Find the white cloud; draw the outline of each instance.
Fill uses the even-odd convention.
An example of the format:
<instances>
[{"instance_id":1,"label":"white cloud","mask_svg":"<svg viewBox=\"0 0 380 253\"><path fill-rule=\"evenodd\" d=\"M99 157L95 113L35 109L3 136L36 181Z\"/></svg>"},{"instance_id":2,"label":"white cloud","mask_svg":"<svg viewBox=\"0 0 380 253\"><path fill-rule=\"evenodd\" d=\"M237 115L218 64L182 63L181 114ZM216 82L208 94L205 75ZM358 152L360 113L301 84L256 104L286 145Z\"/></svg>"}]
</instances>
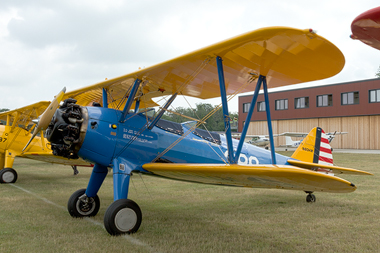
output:
<instances>
[{"instance_id":1,"label":"white cloud","mask_svg":"<svg viewBox=\"0 0 380 253\"><path fill-rule=\"evenodd\" d=\"M147 67L217 42L258 28L270 26L289 26L299 28L313 28L340 48L346 57L346 65L343 71L335 77L321 83L345 82L362 79L373 78L380 63L377 56L380 52L373 49L358 41L349 40L351 22L359 14L378 5L376 0L355 0L339 1L321 0L312 5L310 1L299 0L287 1L276 0L256 1L229 1L203 0L185 1L163 0L124 1L120 0L106 1L76 1L72 0L56 1L40 1L2 0L0 4L0 88L2 96L0 108L15 108L42 100L50 100L64 85L70 90L89 85L99 81L128 73L142 67ZM232 111L237 111L237 98L230 106Z\"/></svg>"}]
</instances>

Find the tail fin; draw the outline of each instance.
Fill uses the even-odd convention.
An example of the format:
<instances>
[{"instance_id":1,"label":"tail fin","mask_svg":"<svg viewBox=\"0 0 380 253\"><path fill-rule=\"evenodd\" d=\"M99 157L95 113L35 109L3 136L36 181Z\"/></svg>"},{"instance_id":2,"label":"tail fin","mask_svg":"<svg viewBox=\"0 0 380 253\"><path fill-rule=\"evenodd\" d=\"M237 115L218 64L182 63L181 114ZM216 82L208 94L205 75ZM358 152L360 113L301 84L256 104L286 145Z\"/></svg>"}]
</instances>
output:
<instances>
[{"instance_id":1,"label":"tail fin","mask_svg":"<svg viewBox=\"0 0 380 253\"><path fill-rule=\"evenodd\" d=\"M319 127L314 127L304 139L300 145L291 157L298 160L306 162L315 163L326 165L333 165L333 158L330 145L328 139L328 137L323 130Z\"/></svg>"},{"instance_id":2,"label":"tail fin","mask_svg":"<svg viewBox=\"0 0 380 253\"><path fill-rule=\"evenodd\" d=\"M286 147L287 146L293 147L296 142L295 140L294 142L290 136L285 136L286 143Z\"/></svg>"}]
</instances>

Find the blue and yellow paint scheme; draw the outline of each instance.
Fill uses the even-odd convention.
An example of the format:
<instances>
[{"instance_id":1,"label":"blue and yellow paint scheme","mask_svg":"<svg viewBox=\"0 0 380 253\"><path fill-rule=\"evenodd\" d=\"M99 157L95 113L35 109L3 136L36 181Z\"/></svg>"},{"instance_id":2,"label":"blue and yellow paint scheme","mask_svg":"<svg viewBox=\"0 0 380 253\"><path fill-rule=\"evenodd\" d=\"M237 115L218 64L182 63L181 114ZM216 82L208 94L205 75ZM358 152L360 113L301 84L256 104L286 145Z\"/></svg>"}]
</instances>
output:
<instances>
[{"instance_id":1,"label":"blue and yellow paint scheme","mask_svg":"<svg viewBox=\"0 0 380 253\"><path fill-rule=\"evenodd\" d=\"M96 216L100 203L97 194L108 172L108 167L113 169L114 201L107 210L104 219L104 224L108 232L113 235L136 232L139 228L142 220L141 210L136 203L128 198L129 181L134 172L180 180L219 185L300 190L308 193L307 201L315 201L314 191L334 192L341 193L354 191L357 187L350 182L335 176L330 172L349 173L367 175L371 173L329 165L323 165L323 174L320 170L320 165L309 159L301 160L311 155L302 153L291 158L275 153L271 123L268 87L275 87L323 79L333 76L341 71L345 62L343 54L330 42L309 29L303 30L285 27L270 27L256 30L224 41L171 60L119 77L66 93L63 97L65 101L55 114L46 132L47 139L51 142L53 154L71 159L80 158L95 165L87 188L76 191L69 199L68 210L73 217ZM242 92L255 91L247 117L251 119L258 94L262 87L264 94L271 147L269 151L244 143L250 119L245 122L240 141L232 139L229 123L228 106L228 96ZM206 117L193 124L186 123L179 124L165 121L160 118L179 94L206 99L220 96L225 124L225 135L220 135L196 128ZM157 105L153 100L164 95L170 96L153 117L148 115L148 108ZM315 154L321 138L310 137L312 143L303 151Z\"/></svg>"}]
</instances>

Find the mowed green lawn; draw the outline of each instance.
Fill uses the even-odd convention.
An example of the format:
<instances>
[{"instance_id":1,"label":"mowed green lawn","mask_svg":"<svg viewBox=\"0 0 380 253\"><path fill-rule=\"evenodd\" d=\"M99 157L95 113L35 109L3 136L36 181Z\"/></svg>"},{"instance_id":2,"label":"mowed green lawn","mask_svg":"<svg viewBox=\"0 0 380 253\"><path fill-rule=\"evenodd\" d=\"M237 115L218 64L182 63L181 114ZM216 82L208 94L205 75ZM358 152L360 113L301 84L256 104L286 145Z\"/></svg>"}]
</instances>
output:
<instances>
[{"instance_id":1,"label":"mowed green lawn","mask_svg":"<svg viewBox=\"0 0 380 253\"><path fill-rule=\"evenodd\" d=\"M15 185L0 185L0 252L378 252L380 245L380 156L365 154L342 154L336 153L333 158L336 165L371 171L375 176L341 176L357 185L358 189L354 193L346 194L316 193L317 203L306 203L306 194L297 191L237 188L187 183L134 174L130 190L130 198L137 202L142 210L143 216L142 225L137 233L129 236L111 237L103 227L103 216L107 207L113 202L112 185L112 174L108 175L99 193L101 207L97 216L90 219L73 219L66 210L67 201L71 194L78 189L86 187L91 172L91 168L79 168L80 174L74 177L71 167L50 164L24 159L16 159L14 166L20 177Z\"/></svg>"}]
</instances>

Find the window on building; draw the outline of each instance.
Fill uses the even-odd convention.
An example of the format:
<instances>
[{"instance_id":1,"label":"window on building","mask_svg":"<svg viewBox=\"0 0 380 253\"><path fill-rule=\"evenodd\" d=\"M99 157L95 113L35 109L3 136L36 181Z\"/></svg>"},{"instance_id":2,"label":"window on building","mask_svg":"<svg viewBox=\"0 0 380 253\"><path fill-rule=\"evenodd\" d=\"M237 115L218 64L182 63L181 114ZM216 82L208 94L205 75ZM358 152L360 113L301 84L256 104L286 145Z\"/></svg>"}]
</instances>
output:
<instances>
[{"instance_id":1,"label":"window on building","mask_svg":"<svg viewBox=\"0 0 380 253\"><path fill-rule=\"evenodd\" d=\"M260 101L262 102L257 102L257 109L259 112L263 112L266 111L265 108L265 101Z\"/></svg>"},{"instance_id":2,"label":"window on building","mask_svg":"<svg viewBox=\"0 0 380 253\"><path fill-rule=\"evenodd\" d=\"M332 94L328 95L321 95L317 96L317 107L323 107L332 106Z\"/></svg>"},{"instance_id":3,"label":"window on building","mask_svg":"<svg viewBox=\"0 0 380 253\"><path fill-rule=\"evenodd\" d=\"M281 100L276 100L275 103L275 110L287 110L288 108L288 99L279 99Z\"/></svg>"},{"instance_id":4,"label":"window on building","mask_svg":"<svg viewBox=\"0 0 380 253\"><path fill-rule=\"evenodd\" d=\"M380 102L380 89L376 89L378 90L370 90L369 93L369 102L372 103Z\"/></svg>"},{"instance_id":5,"label":"window on building","mask_svg":"<svg viewBox=\"0 0 380 253\"><path fill-rule=\"evenodd\" d=\"M295 98L295 108L298 109L305 108L309 108L309 97L302 97L300 98Z\"/></svg>"},{"instance_id":6,"label":"window on building","mask_svg":"<svg viewBox=\"0 0 380 253\"><path fill-rule=\"evenodd\" d=\"M249 111L250 105L252 103L243 103L243 113L247 113Z\"/></svg>"},{"instance_id":7,"label":"window on building","mask_svg":"<svg viewBox=\"0 0 380 253\"><path fill-rule=\"evenodd\" d=\"M355 104L359 104L359 92L350 92L346 93L342 93L341 96L341 104L344 105Z\"/></svg>"}]
</instances>

